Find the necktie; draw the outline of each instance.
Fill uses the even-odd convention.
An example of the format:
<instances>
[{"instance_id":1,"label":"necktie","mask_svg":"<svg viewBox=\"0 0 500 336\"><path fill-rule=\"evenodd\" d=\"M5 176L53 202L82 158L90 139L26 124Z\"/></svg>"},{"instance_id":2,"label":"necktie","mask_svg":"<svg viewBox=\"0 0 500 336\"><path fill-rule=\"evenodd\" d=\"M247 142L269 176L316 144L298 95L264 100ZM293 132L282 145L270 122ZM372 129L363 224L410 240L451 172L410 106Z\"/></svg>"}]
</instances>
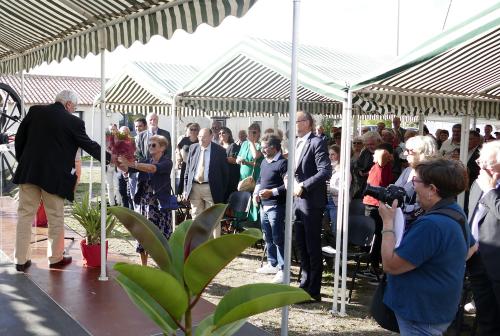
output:
<instances>
[{"instance_id":1,"label":"necktie","mask_svg":"<svg viewBox=\"0 0 500 336\"><path fill-rule=\"evenodd\" d=\"M201 148L199 160L199 163L197 173L195 179L198 183L203 183L204 181L204 174L205 166L204 168L205 154L205 149Z\"/></svg>"}]
</instances>

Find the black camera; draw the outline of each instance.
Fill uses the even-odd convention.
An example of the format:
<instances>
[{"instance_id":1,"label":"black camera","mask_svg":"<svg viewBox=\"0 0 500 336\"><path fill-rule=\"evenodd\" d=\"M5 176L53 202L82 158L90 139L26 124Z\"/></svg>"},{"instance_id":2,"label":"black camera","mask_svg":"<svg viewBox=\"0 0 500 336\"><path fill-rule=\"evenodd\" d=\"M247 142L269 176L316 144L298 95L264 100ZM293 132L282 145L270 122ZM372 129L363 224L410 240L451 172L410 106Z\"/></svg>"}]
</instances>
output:
<instances>
[{"instance_id":1,"label":"black camera","mask_svg":"<svg viewBox=\"0 0 500 336\"><path fill-rule=\"evenodd\" d=\"M392 205L393 201L397 199L398 201L398 207L403 207L404 203L404 200L406 196L406 192L404 188L391 184L386 188L367 185L364 194L365 195L371 196L380 201L389 205Z\"/></svg>"}]
</instances>

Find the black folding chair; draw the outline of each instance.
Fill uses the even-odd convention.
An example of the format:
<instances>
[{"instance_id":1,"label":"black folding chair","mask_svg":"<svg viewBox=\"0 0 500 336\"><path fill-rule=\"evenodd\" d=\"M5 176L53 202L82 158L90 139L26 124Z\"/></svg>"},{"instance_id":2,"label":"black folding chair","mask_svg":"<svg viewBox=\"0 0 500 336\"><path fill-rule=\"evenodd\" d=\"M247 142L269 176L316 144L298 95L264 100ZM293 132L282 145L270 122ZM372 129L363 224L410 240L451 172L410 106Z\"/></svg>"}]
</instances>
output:
<instances>
[{"instance_id":1,"label":"black folding chair","mask_svg":"<svg viewBox=\"0 0 500 336\"><path fill-rule=\"evenodd\" d=\"M229 232L235 233L243 229L242 224L248 220L248 215L251 203L251 193L246 191L236 191L231 193L228 199L228 204L225 216L221 219L221 223L229 223Z\"/></svg>"},{"instance_id":2,"label":"black folding chair","mask_svg":"<svg viewBox=\"0 0 500 336\"><path fill-rule=\"evenodd\" d=\"M356 263L349 290L348 302L350 302L352 297L352 292L354 288L356 277L360 269L361 261L369 258L370 253L374 239L375 227L375 221L370 217L362 215L349 215L348 232L348 238L349 250L347 253L347 260L354 260ZM323 258L334 258L337 251L330 253L323 251Z\"/></svg>"}]
</instances>

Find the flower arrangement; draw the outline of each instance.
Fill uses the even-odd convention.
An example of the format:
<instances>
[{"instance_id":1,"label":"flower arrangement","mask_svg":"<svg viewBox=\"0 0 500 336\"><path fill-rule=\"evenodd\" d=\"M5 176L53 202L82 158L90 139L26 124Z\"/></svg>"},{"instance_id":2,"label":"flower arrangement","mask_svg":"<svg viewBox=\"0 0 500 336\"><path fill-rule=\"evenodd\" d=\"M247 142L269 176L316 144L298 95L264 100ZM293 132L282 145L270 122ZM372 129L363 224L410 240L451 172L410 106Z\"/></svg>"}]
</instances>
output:
<instances>
[{"instance_id":1,"label":"flower arrangement","mask_svg":"<svg viewBox=\"0 0 500 336\"><path fill-rule=\"evenodd\" d=\"M134 138L129 135L128 133L116 131L112 132L107 131L106 134L106 144L108 151L116 157L120 156L124 156L128 161L135 161L135 153L136 149L135 142ZM111 163L116 164L116 161Z\"/></svg>"}]
</instances>

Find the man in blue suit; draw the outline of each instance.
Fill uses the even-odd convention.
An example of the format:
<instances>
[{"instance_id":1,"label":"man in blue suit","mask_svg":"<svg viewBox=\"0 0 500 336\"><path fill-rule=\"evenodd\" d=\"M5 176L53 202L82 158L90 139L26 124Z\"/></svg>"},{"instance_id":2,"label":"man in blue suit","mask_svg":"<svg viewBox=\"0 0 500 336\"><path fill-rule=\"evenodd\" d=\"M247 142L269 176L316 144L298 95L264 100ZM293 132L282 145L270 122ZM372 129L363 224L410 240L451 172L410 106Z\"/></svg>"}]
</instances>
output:
<instances>
[{"instance_id":1,"label":"man in blue suit","mask_svg":"<svg viewBox=\"0 0 500 336\"><path fill-rule=\"evenodd\" d=\"M191 205L193 220L204 210L217 203L223 203L224 197L228 182L229 168L225 149L212 141L212 130L208 128L200 129L198 137L199 142L191 145L189 149L184 181L184 198L190 201ZM220 224L214 231L215 237L220 236Z\"/></svg>"},{"instance_id":2,"label":"man in blue suit","mask_svg":"<svg viewBox=\"0 0 500 336\"><path fill-rule=\"evenodd\" d=\"M300 252L302 272L300 287L307 291L315 301L321 301L321 286L323 265L322 264L321 237L321 223L327 200L326 193L326 182L332 176L332 169L325 141L313 134L314 121L310 113L300 111L297 113L296 128L297 134L295 152L294 197L295 214L296 218L295 225L296 242Z\"/></svg>"}]
</instances>

